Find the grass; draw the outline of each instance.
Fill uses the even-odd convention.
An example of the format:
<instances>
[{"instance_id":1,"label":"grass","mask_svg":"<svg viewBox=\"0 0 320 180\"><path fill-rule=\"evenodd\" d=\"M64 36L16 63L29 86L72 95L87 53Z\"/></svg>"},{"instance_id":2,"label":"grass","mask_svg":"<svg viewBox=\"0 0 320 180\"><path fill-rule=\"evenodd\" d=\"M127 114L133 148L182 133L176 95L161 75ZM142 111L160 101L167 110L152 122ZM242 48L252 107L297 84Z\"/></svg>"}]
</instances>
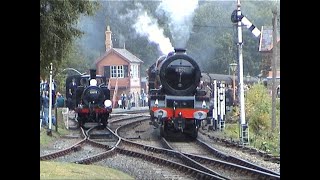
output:
<instances>
[{"instance_id":1,"label":"grass","mask_svg":"<svg viewBox=\"0 0 320 180\"><path fill-rule=\"evenodd\" d=\"M55 127L56 126L52 126L51 128L52 136L47 135L47 129L42 128L40 132L40 146L46 146L53 142L62 136L67 134L69 133L68 130L67 130L63 128L58 128L58 132L56 132Z\"/></svg>"},{"instance_id":2,"label":"grass","mask_svg":"<svg viewBox=\"0 0 320 180\"><path fill-rule=\"evenodd\" d=\"M56 140L61 136L69 134L69 130L66 129L64 123L63 119L62 121L62 116L61 109L57 110L57 115L55 115L56 119L57 117L58 127L56 132L56 128L53 124L51 127L52 136L48 136L47 133L48 130L44 128L41 129L40 134L40 146L46 146L50 144L52 142ZM55 110L52 110L52 114L55 114Z\"/></svg>"},{"instance_id":3,"label":"grass","mask_svg":"<svg viewBox=\"0 0 320 180\"><path fill-rule=\"evenodd\" d=\"M225 129L226 130L222 131L223 136L229 138L227 139L232 139L236 140L239 139L239 126L236 122L236 124L226 124Z\"/></svg>"},{"instance_id":4,"label":"grass","mask_svg":"<svg viewBox=\"0 0 320 180\"><path fill-rule=\"evenodd\" d=\"M261 135L255 135L249 128L249 132L250 146L254 147L272 154L278 156L280 155L279 140L279 134L266 131L261 133ZM239 124L237 123L226 123L225 129L221 132L222 134L221 136L227 139L239 140Z\"/></svg>"},{"instance_id":5,"label":"grass","mask_svg":"<svg viewBox=\"0 0 320 180\"><path fill-rule=\"evenodd\" d=\"M280 154L280 131L279 127L280 119L280 98L276 99L275 109L276 113L276 125L274 129L272 129L272 98L269 93L268 89L261 84L255 84L245 93L245 118L246 122L249 126L249 140L250 146L254 147L263 151L279 156ZM235 139L239 140L239 130L240 108L239 106L235 106L230 112L227 112L226 117L229 121L229 123L226 123L226 127L222 135L227 139Z\"/></svg>"},{"instance_id":6,"label":"grass","mask_svg":"<svg viewBox=\"0 0 320 180\"><path fill-rule=\"evenodd\" d=\"M134 179L134 178L125 173L114 169L101 166L93 165L84 165L72 163L57 162L47 161L40 161L40 179L58 179L56 180L65 179L126 179ZM69 133L69 131L63 128L58 128L58 132L55 131L55 126L52 126L52 136L47 135L47 129L42 129L40 132L40 147L44 147L48 146L55 141L59 140L60 137Z\"/></svg>"},{"instance_id":7,"label":"grass","mask_svg":"<svg viewBox=\"0 0 320 180\"><path fill-rule=\"evenodd\" d=\"M134 179L134 178L120 171L113 169L101 166L93 165L86 165L70 163L60 162L54 162L40 161L40 179L74 179L129 179Z\"/></svg>"}]
</instances>

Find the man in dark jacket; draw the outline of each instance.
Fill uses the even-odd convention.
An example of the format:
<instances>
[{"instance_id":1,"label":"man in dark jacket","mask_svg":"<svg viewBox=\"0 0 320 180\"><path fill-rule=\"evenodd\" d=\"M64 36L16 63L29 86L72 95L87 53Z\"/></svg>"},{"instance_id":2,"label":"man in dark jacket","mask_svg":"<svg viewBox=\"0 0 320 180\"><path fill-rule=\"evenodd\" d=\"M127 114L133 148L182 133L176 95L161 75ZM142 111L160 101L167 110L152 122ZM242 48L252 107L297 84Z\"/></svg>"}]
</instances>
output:
<instances>
[{"instance_id":1,"label":"man in dark jacket","mask_svg":"<svg viewBox=\"0 0 320 180\"><path fill-rule=\"evenodd\" d=\"M75 81L75 78L73 78L71 83L68 86L68 93L67 91L68 95L67 97L68 101L66 102L69 102L68 107L69 109L73 110L75 108L76 100L76 96L75 92L76 94L77 85Z\"/></svg>"},{"instance_id":2,"label":"man in dark jacket","mask_svg":"<svg viewBox=\"0 0 320 180\"><path fill-rule=\"evenodd\" d=\"M43 112L43 117L42 124L46 126L48 125L49 117L49 95L48 91L44 91L42 98Z\"/></svg>"},{"instance_id":3,"label":"man in dark jacket","mask_svg":"<svg viewBox=\"0 0 320 180\"><path fill-rule=\"evenodd\" d=\"M64 101L65 101L63 96L58 92L57 95L58 96L56 102L56 106L57 108L64 107Z\"/></svg>"}]
</instances>

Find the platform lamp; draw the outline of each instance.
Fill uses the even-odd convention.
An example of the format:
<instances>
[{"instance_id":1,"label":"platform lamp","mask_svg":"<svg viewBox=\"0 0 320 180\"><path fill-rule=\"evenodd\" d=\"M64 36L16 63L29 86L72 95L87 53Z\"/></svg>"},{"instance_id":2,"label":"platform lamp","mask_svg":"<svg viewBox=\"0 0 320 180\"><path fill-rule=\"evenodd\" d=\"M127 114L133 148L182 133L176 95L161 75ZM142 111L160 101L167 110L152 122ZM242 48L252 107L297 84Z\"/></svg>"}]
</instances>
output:
<instances>
[{"instance_id":1,"label":"platform lamp","mask_svg":"<svg viewBox=\"0 0 320 180\"><path fill-rule=\"evenodd\" d=\"M233 104L235 104L235 74L237 67L237 63L232 63L230 64L229 65L231 70L233 74Z\"/></svg>"}]
</instances>

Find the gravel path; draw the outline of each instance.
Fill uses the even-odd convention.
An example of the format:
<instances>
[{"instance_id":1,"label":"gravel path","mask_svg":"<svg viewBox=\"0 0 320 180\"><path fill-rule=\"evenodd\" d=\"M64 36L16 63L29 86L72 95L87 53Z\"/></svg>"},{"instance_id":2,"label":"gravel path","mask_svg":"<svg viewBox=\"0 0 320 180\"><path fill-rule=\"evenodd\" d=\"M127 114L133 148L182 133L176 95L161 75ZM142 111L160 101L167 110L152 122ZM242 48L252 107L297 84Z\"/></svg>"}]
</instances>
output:
<instances>
[{"instance_id":1,"label":"gravel path","mask_svg":"<svg viewBox=\"0 0 320 180\"><path fill-rule=\"evenodd\" d=\"M176 171L173 169L155 164L152 163L147 161L142 160L138 158L129 157L119 154L96 163L94 164L113 168L122 171L132 176L136 179L149 179L147 180L154 179L163 179L190 180L195 178L189 177L186 175Z\"/></svg>"}]
</instances>

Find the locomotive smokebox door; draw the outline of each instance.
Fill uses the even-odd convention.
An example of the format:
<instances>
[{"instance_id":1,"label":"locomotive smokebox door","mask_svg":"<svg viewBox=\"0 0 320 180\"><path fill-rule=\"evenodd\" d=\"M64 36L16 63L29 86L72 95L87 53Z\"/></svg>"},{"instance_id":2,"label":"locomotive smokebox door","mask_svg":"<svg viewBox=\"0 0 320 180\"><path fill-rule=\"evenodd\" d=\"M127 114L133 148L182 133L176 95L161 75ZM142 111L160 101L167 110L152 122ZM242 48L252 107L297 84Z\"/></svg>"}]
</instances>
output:
<instances>
[{"instance_id":1,"label":"locomotive smokebox door","mask_svg":"<svg viewBox=\"0 0 320 180\"><path fill-rule=\"evenodd\" d=\"M96 69L90 69L90 79L96 79Z\"/></svg>"}]
</instances>

